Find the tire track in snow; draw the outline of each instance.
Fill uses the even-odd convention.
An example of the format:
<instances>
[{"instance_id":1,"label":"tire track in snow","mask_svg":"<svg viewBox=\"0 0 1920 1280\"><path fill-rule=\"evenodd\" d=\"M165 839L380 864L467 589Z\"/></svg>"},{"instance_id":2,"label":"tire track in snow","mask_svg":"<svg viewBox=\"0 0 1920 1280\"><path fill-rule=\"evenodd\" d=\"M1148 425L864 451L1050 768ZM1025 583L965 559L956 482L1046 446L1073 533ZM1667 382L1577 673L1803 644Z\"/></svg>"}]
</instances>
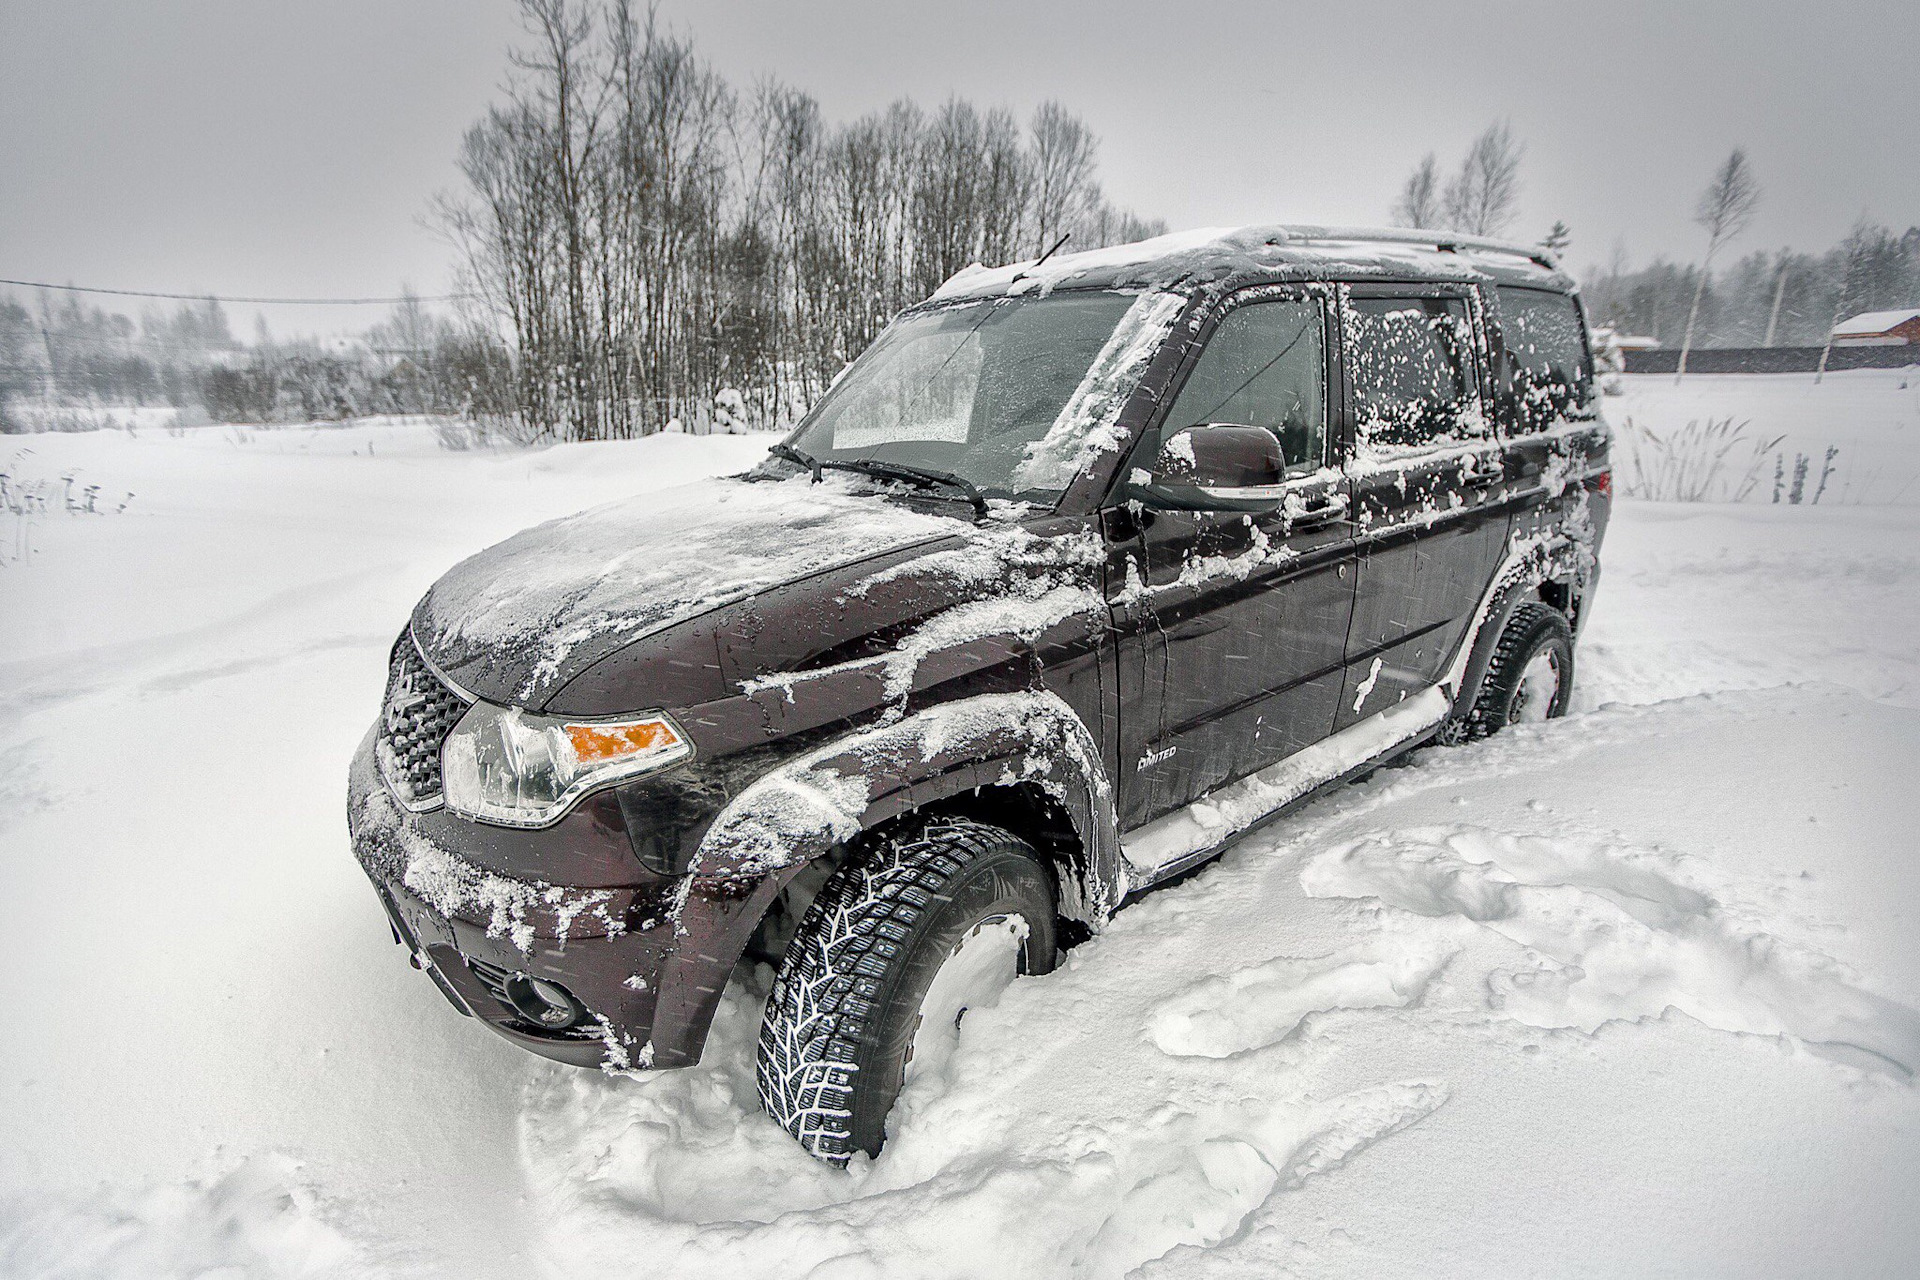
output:
<instances>
[{"instance_id":1,"label":"tire track in snow","mask_svg":"<svg viewBox=\"0 0 1920 1280\"><path fill-rule=\"evenodd\" d=\"M1234 1237L1273 1197L1342 1168L1375 1144L1424 1119L1447 1101L1448 1089L1437 1082L1410 1079L1319 1096L1279 1086L1232 1100L1171 1100L1126 1125L1076 1123L1071 1116L1027 1115L1008 1133L1001 1107L988 1108L971 1133L953 1127L951 1111L907 1119L880 1158L835 1171L806 1157L771 1120L752 1109L750 1038L758 1006L736 985L720 1015L720 1049L696 1068L619 1080L551 1069L535 1078L522 1126L523 1155L538 1203L548 1216L547 1245L554 1273L573 1275L615 1255L682 1275L803 1276L844 1266L853 1275L1117 1279L1180 1249L1210 1249ZM961 1084L975 1090L984 1082L978 1061Z\"/></svg>"},{"instance_id":2,"label":"tire track in snow","mask_svg":"<svg viewBox=\"0 0 1920 1280\"><path fill-rule=\"evenodd\" d=\"M1133 1172L1133 1183L1088 1246L1082 1274L1122 1276L1182 1248L1213 1248L1235 1234L1273 1195L1340 1168L1364 1150L1426 1117L1446 1102L1447 1089L1431 1082L1407 1081L1354 1091L1317 1104L1253 1108L1238 1115L1204 1117L1186 1114L1142 1135L1144 1148L1154 1153Z\"/></svg>"},{"instance_id":3,"label":"tire track in snow","mask_svg":"<svg viewBox=\"0 0 1920 1280\"><path fill-rule=\"evenodd\" d=\"M1613 707L1455 750L1431 751L1305 808L1285 826L1248 840L1199 877L1140 903L1050 977L1021 983L964 1030L950 1081L904 1096L882 1157L837 1175L802 1156L752 1104L754 997L735 986L701 1067L628 1080L555 1076L532 1094L521 1124L526 1168L562 1270L617 1256L714 1274L801 1275L825 1265L863 1274L1117 1276L1161 1258L1177 1269L1205 1249L1239 1259L1242 1242L1288 1220L1289 1195L1442 1108L1452 1088L1451 1055L1528 1048L1546 1026L1582 1035L1581 1014L1614 1014L1680 990L1711 1018L1746 1029L1833 1001L1834 988L1792 984L1825 974L1867 998L1845 1030L1797 1042L1899 1079L1900 1013L1816 953L1797 950L1741 914L1705 862L1611 840L1526 836L1481 827L1393 828L1385 815L1407 808L1432 811L1442 790L1495 796L1521 776L1562 777L1584 770L1583 758L1635 758L1648 743L1780 715L1784 696L1801 711L1839 714L1851 694L1809 690L1702 695L1653 706ZM1750 943L1757 953L1789 958L1778 999L1744 1008L1726 995L1742 978L1728 959ZM1315 896L1301 872L1363 847L1368 852L1336 864L1359 897ZM1367 1048L1401 1039L1426 1045L1421 1063L1380 1069ZM1566 999L1540 971L1572 978L1577 957L1589 961ZM1464 832L1495 847L1449 848L1444 838ZM1479 1088L1467 1055L1458 1088Z\"/></svg>"},{"instance_id":4,"label":"tire track in snow","mask_svg":"<svg viewBox=\"0 0 1920 1280\"><path fill-rule=\"evenodd\" d=\"M1148 1024L1151 1037L1161 1051L1174 1056L1225 1058L1273 1045L1292 1036L1307 1018L1336 1011L1417 1005L1431 979L1453 954L1453 948L1436 945L1393 947L1366 944L1317 959L1283 956L1232 973L1205 978L1159 1007Z\"/></svg>"},{"instance_id":5,"label":"tire track in snow","mask_svg":"<svg viewBox=\"0 0 1920 1280\"><path fill-rule=\"evenodd\" d=\"M131 684L141 693L178 691L196 683L337 648L392 644L392 636L351 633L328 635L325 619L331 605L369 594L368 584L404 566L395 563L371 566L277 591L243 609L187 630L0 664L0 684L9 691L0 697L0 721ZM209 656L250 647L261 624L297 623L278 634L266 634L264 647L247 655L209 663ZM184 658L197 659L190 665L167 666Z\"/></svg>"},{"instance_id":6,"label":"tire track in snow","mask_svg":"<svg viewBox=\"0 0 1920 1280\"><path fill-rule=\"evenodd\" d=\"M1520 836L1463 826L1375 833L1318 855L1301 871L1301 884L1313 896L1373 899L1394 910L1428 918L1462 917L1524 946L1530 959L1483 975L1489 1009L1530 1026L1592 1032L1608 1022L1653 1019L1672 1007L1720 1031L1790 1037L1830 1057L1907 1081L1920 1067L1920 1012L1867 990L1832 957L1729 922L1712 898L1679 882L1669 855L1575 838Z\"/></svg>"}]
</instances>

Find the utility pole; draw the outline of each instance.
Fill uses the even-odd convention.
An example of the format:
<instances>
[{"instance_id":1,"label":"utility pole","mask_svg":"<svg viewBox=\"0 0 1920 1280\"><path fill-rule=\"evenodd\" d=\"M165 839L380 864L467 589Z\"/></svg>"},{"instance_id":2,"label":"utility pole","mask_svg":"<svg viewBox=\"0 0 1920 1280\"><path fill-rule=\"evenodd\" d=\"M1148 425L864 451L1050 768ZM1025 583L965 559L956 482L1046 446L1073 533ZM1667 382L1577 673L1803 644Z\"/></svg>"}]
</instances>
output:
<instances>
[{"instance_id":1,"label":"utility pole","mask_svg":"<svg viewBox=\"0 0 1920 1280\"><path fill-rule=\"evenodd\" d=\"M42 396L50 400L55 394L58 384L58 378L54 350L47 323L43 320L40 328L46 359L46 372Z\"/></svg>"}]
</instances>

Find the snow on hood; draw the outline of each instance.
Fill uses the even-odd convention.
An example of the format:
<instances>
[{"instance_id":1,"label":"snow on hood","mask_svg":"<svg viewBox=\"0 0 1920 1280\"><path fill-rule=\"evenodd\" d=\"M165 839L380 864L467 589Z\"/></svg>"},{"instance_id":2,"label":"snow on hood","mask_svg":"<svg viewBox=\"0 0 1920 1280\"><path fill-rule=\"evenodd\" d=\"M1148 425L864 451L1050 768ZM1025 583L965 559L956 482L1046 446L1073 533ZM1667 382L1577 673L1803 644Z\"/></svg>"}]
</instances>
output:
<instances>
[{"instance_id":1,"label":"snow on hood","mask_svg":"<svg viewBox=\"0 0 1920 1280\"><path fill-rule=\"evenodd\" d=\"M803 475L782 482L718 478L622 500L528 529L458 564L435 584L414 613L414 635L431 658L458 681L463 667L479 664L513 673L490 683L513 688L514 700L535 706L581 667L620 645L803 576L972 527L960 519L917 512L861 492L862 482L837 476L816 485Z\"/></svg>"}]
</instances>

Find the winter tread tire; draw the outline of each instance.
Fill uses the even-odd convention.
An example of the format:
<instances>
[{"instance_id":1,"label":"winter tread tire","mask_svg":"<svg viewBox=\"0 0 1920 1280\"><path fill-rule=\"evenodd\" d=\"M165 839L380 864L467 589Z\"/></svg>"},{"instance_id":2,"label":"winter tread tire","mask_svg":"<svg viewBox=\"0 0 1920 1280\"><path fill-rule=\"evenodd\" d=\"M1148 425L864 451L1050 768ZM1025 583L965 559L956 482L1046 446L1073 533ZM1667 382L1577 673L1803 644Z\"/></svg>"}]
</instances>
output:
<instances>
[{"instance_id":1,"label":"winter tread tire","mask_svg":"<svg viewBox=\"0 0 1920 1280\"><path fill-rule=\"evenodd\" d=\"M1547 712L1549 719L1563 714L1570 696L1574 672L1573 637L1565 615L1547 604L1530 602L1517 606L1504 627L1473 707L1466 718L1465 736L1470 739L1484 738L1511 723L1522 674L1530 662L1547 648L1557 648L1560 676L1552 705Z\"/></svg>"},{"instance_id":2,"label":"winter tread tire","mask_svg":"<svg viewBox=\"0 0 1920 1280\"><path fill-rule=\"evenodd\" d=\"M965 817L911 818L856 852L822 887L794 934L767 1003L758 1044L758 1091L766 1111L818 1159L843 1166L856 1150L879 1151L886 1117L901 1087L902 1058L929 982L961 934L996 911L1018 910L1030 927L1022 953L1023 973L1045 973L1054 961L1054 894L1050 876L1028 844L1006 830Z\"/></svg>"}]
</instances>

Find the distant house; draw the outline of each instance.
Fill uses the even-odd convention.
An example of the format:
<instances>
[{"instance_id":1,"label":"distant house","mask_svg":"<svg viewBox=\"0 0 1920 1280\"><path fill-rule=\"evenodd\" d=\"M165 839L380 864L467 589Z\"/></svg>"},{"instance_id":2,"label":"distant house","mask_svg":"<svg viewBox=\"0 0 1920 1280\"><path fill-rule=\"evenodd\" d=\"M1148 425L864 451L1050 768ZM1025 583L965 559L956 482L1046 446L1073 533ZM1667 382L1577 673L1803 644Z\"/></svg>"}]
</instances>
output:
<instances>
[{"instance_id":1,"label":"distant house","mask_svg":"<svg viewBox=\"0 0 1920 1280\"><path fill-rule=\"evenodd\" d=\"M1920 345L1920 308L1905 308L1859 314L1836 325L1831 333L1834 347L1848 347Z\"/></svg>"},{"instance_id":2,"label":"distant house","mask_svg":"<svg viewBox=\"0 0 1920 1280\"><path fill-rule=\"evenodd\" d=\"M1597 373L1603 375L1603 389L1610 394L1617 394L1620 386L1612 376L1626 372L1629 364L1628 353L1658 348L1657 339L1620 333L1611 326L1597 326L1590 329L1591 345Z\"/></svg>"},{"instance_id":3,"label":"distant house","mask_svg":"<svg viewBox=\"0 0 1920 1280\"><path fill-rule=\"evenodd\" d=\"M1624 333L1610 326L1595 326L1590 330L1595 347L1611 347L1623 351L1651 350L1660 347L1660 341L1654 337Z\"/></svg>"}]
</instances>

